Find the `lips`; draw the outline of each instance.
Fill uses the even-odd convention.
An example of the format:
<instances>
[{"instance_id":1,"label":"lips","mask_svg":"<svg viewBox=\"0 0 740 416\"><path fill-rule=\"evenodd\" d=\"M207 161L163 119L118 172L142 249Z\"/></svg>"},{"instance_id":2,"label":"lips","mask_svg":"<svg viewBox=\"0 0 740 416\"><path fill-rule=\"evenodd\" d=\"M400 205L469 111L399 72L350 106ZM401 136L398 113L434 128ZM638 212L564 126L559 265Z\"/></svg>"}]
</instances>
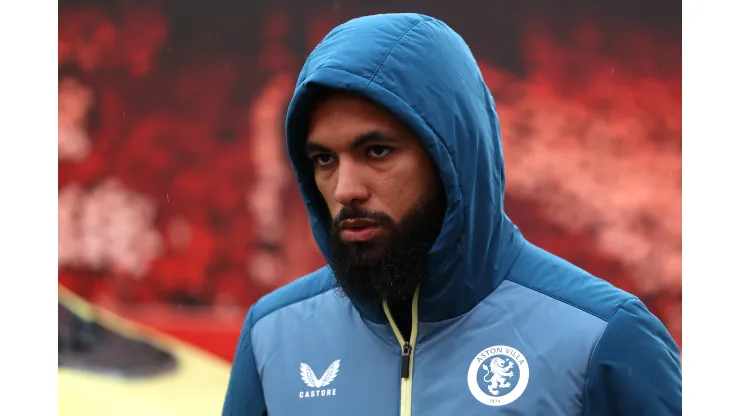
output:
<instances>
[{"instance_id":1,"label":"lips","mask_svg":"<svg viewBox=\"0 0 740 416\"><path fill-rule=\"evenodd\" d=\"M340 226L341 229L352 229L368 227L373 226L378 226L377 222L366 218L357 218L355 219L349 219L341 221Z\"/></svg>"},{"instance_id":2,"label":"lips","mask_svg":"<svg viewBox=\"0 0 740 416\"><path fill-rule=\"evenodd\" d=\"M340 223L341 234L342 240L353 242L357 242L368 241L373 238L380 228L377 222L367 219L360 218L358 219L353 219L345 220Z\"/></svg>"}]
</instances>

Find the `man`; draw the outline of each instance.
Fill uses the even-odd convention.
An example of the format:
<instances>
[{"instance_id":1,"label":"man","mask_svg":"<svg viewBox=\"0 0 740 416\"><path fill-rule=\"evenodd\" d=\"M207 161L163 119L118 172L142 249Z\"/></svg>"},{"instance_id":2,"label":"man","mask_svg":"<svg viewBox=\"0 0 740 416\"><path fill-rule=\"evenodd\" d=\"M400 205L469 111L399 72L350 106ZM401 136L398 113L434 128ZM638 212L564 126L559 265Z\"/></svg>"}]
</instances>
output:
<instances>
[{"instance_id":1,"label":"man","mask_svg":"<svg viewBox=\"0 0 740 416\"><path fill-rule=\"evenodd\" d=\"M286 119L288 150L308 209L315 238L329 265L262 298L249 310L237 350L223 413L227 415L398 415L558 415L677 415L681 413L681 372L678 348L664 327L637 298L528 243L503 211L505 177L499 125L494 102L469 49L458 35L441 21L415 13L356 18L334 29L316 48L303 67Z\"/></svg>"}]
</instances>

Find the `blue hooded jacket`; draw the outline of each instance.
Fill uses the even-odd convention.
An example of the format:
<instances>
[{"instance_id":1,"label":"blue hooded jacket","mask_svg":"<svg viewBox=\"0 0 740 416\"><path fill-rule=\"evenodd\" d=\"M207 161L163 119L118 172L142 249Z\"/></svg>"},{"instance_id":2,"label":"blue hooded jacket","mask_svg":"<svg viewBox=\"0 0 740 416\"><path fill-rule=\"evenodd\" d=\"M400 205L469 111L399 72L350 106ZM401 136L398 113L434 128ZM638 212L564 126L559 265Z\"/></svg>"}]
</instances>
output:
<instances>
[{"instance_id":1,"label":"blue hooded jacket","mask_svg":"<svg viewBox=\"0 0 740 416\"><path fill-rule=\"evenodd\" d=\"M411 338L405 340L383 307L368 305L337 295L332 271L326 266L265 296L249 309L237 349L223 411L223 415L369 415L607 415L681 415L681 368L678 348L660 321L634 296L527 242L503 211L505 177L499 123L494 101L464 40L443 22L420 14L389 14L356 18L332 30L308 58L300 74L286 120L287 146L319 247L326 257L329 238L324 202L313 181L313 169L304 152L308 116L318 90L328 87L360 94L392 112L415 133L438 167L447 197L447 210L441 232L429 254L429 271L413 299Z\"/></svg>"}]
</instances>

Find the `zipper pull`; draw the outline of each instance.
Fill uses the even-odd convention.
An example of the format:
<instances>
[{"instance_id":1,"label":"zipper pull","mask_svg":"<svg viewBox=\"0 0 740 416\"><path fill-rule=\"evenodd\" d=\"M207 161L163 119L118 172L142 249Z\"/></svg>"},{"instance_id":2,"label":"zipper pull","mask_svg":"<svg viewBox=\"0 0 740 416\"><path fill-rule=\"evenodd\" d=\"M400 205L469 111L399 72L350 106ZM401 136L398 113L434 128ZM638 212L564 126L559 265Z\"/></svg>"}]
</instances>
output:
<instances>
[{"instance_id":1,"label":"zipper pull","mask_svg":"<svg viewBox=\"0 0 740 416\"><path fill-rule=\"evenodd\" d=\"M403 346L402 351L401 376L402 379L408 378L410 371L410 362L411 346L407 341Z\"/></svg>"}]
</instances>

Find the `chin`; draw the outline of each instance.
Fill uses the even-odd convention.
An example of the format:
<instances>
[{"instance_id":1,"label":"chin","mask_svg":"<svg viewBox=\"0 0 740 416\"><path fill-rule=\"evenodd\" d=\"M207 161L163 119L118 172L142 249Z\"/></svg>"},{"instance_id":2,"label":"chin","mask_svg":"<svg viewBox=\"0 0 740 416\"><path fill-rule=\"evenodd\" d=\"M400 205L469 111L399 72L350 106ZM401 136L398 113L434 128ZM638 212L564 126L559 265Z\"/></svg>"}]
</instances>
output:
<instances>
[{"instance_id":1,"label":"chin","mask_svg":"<svg viewBox=\"0 0 740 416\"><path fill-rule=\"evenodd\" d=\"M387 251L387 243L376 238L372 240L361 242L346 242L345 244L349 249L348 254L360 263L371 265L379 262Z\"/></svg>"},{"instance_id":2,"label":"chin","mask_svg":"<svg viewBox=\"0 0 740 416\"><path fill-rule=\"evenodd\" d=\"M353 248L354 250L370 252L379 251L385 250L388 246L389 242L387 236L377 236L371 239L363 241L347 241L343 240L343 243L348 246Z\"/></svg>"}]
</instances>

